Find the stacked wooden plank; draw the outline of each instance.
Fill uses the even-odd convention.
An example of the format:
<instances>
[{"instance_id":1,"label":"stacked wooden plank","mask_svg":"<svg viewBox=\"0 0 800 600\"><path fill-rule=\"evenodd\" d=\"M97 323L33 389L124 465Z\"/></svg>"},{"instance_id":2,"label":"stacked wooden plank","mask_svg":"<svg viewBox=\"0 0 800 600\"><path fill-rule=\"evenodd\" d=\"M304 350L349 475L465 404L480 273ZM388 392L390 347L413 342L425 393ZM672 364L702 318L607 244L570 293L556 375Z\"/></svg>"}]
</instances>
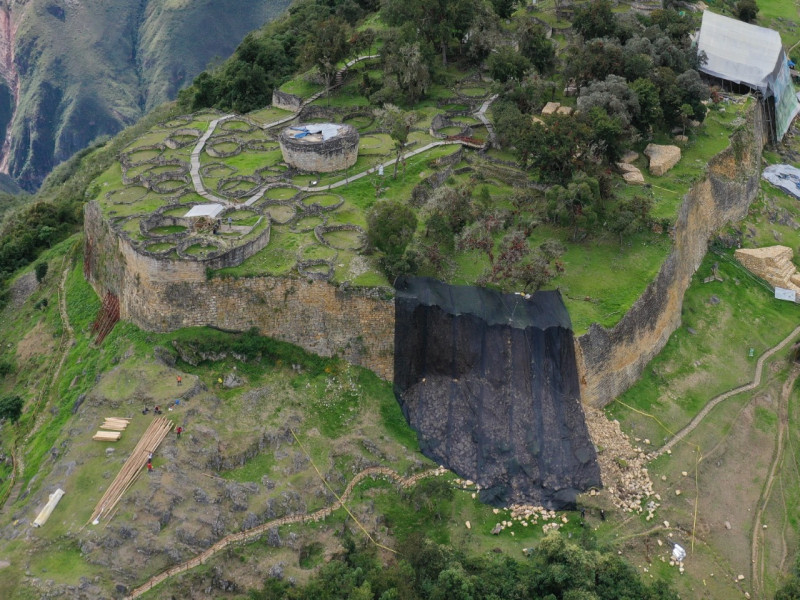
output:
<instances>
[{"instance_id":1,"label":"stacked wooden plank","mask_svg":"<svg viewBox=\"0 0 800 600\"><path fill-rule=\"evenodd\" d=\"M157 416L145 432L118 474L97 505L90 518L90 522L97 525L100 520L109 516L125 492L129 488L144 469L151 455L155 451L172 428L172 422L162 416Z\"/></svg>"},{"instance_id":2,"label":"stacked wooden plank","mask_svg":"<svg viewBox=\"0 0 800 600\"><path fill-rule=\"evenodd\" d=\"M101 426L101 429L116 431L124 431L127 427L130 421L130 419L114 417L106 417L104 422Z\"/></svg>"},{"instance_id":3,"label":"stacked wooden plank","mask_svg":"<svg viewBox=\"0 0 800 600\"><path fill-rule=\"evenodd\" d=\"M130 419L114 417L106 417L104 422L101 426L99 431L93 436L93 440L100 441L118 441L121 436L121 432L125 430L129 423Z\"/></svg>"}]
</instances>

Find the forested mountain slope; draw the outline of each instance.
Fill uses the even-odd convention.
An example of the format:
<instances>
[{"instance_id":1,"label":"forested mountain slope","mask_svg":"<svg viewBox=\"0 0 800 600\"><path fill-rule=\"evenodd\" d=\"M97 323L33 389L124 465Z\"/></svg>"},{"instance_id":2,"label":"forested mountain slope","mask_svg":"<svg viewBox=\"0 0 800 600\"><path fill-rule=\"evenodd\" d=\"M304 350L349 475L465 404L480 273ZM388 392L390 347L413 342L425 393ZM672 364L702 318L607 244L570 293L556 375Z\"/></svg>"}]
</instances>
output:
<instances>
[{"instance_id":1,"label":"forested mountain slope","mask_svg":"<svg viewBox=\"0 0 800 600\"><path fill-rule=\"evenodd\" d=\"M4 140L0 156L0 172L11 175L26 190L35 190L52 168L101 135L114 134L161 103L174 97L178 89L201 71L215 57L228 57L246 33L283 11L289 0L100 0L92 2L81 0L3 0L0 4L0 135Z\"/></svg>"}]
</instances>

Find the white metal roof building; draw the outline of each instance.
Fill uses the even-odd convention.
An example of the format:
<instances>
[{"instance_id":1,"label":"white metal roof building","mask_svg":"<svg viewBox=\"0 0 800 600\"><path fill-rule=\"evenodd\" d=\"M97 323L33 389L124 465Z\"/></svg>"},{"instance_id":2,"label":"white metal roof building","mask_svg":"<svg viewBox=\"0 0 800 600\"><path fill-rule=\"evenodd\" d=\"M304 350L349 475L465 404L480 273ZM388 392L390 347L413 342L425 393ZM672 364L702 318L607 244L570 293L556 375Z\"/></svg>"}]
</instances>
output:
<instances>
[{"instance_id":1,"label":"white metal roof building","mask_svg":"<svg viewBox=\"0 0 800 600\"><path fill-rule=\"evenodd\" d=\"M700 71L712 77L750 88L759 92L767 107L773 134L778 141L782 139L800 108L792 83L786 56L779 33L770 29L750 24L705 10L703 14L702 23L697 42L698 53L705 53L706 62L699 67Z\"/></svg>"}]
</instances>

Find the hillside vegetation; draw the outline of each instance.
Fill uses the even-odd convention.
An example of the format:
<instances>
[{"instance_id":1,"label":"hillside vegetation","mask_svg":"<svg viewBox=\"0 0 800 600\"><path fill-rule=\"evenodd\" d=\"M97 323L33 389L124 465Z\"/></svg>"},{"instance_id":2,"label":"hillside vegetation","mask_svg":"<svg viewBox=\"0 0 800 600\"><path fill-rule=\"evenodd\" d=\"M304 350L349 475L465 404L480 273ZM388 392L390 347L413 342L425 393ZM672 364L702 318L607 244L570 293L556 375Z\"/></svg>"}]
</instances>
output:
<instances>
[{"instance_id":1,"label":"hillside vegetation","mask_svg":"<svg viewBox=\"0 0 800 600\"><path fill-rule=\"evenodd\" d=\"M237 225L260 227L259 215L272 219L271 244L236 267L208 273L208 277L301 276L316 268L338 285L386 286L399 274L431 275L455 283L480 283L518 292L559 286L578 333L594 322L613 326L650 281L671 248L669 233L683 196L741 123L750 100L723 97L700 81L688 38L697 16L668 9L640 15L599 0L562 12L549 0L530 6L460 0L370 2L303 0L272 24L246 38L230 59L197 77L174 104L159 107L136 125L82 152L53 171L32 204L7 216L0 242L0 276L4 285L0 405L0 597L14 599L63 594L73 597L313 598L600 598L767 597L779 587L797 546L796 522L787 508L800 500L800 481L789 451L772 453L780 430L791 448L799 438L789 394L794 375L786 350L769 361L754 389L720 405L671 455L644 459L691 420L716 394L750 381L759 355L785 339L796 325L796 306L770 303L770 294L720 247L706 258L685 298L685 322L639 384L608 409L640 448L623 457L614 445L597 447L605 476L649 469L660 506L644 507L638 516L617 508L609 490L580 498L586 514L496 510L477 501L478 488L424 459L387 383L368 371L248 332L234 333L197 328L153 334L121 321L99 347L90 332L101 301L82 276L82 206L92 199L131 242L167 255L175 248L147 237L138 223L164 206L178 214L199 197L183 172L156 190L121 178L160 175L154 157L186 164L194 143L215 118L234 112L210 143L231 156L201 156L204 186L215 193L243 198L252 186L270 185L262 202L238 210ZM318 120L350 123L362 139L357 163L350 172L316 175L285 168L270 124L289 114L269 105L274 87L307 100L334 82L337 86L308 103ZM146 427L157 404L183 433L169 436L106 523L87 524L93 509ZM722 233L746 246L776 239L798 245L794 200L764 187L745 224ZM649 174L645 157L633 159L648 186L625 185L616 164L624 154L683 135L681 163L663 177ZM130 427L115 446L90 439L106 416L130 417ZM56 486L68 491L45 528L29 525ZM540 115L548 100L581 110L576 115ZM685 564L669 564L674 542L691 552ZM312 232L321 223L350 227L325 232L323 244ZM703 282L716 261L723 281ZM348 180L383 163L384 174ZM353 65L336 80L347 60L377 54ZM405 160L406 153L445 141Z\"/></svg>"},{"instance_id":2,"label":"hillside vegetation","mask_svg":"<svg viewBox=\"0 0 800 600\"><path fill-rule=\"evenodd\" d=\"M214 59L228 56L247 32L283 12L289 0L197 0L163 0L53 3L49 0L9 1L2 3L2 22L6 23L3 60L11 65L0 70L0 133L10 135L10 144L3 149L7 173L28 191L36 191L46 174L99 137L113 135L172 97Z\"/></svg>"}]
</instances>

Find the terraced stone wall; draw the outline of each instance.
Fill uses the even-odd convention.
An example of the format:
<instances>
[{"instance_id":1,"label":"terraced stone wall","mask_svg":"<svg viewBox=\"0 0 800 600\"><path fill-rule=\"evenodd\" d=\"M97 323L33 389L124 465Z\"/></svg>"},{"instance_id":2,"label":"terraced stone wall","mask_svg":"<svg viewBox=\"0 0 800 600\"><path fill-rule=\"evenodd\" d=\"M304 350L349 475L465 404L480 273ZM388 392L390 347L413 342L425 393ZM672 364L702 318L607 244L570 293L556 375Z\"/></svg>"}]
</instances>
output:
<instances>
[{"instance_id":1,"label":"terraced stone wall","mask_svg":"<svg viewBox=\"0 0 800 600\"><path fill-rule=\"evenodd\" d=\"M391 289L342 289L323 281L300 278L267 277L207 279L205 268L200 262L163 260L139 253L122 237L116 235L104 219L96 202L87 205L85 221L87 265L87 277L99 295L111 291L119 297L122 318L133 322L145 330L165 332L183 327L208 325L240 332L256 326L262 334L296 344L311 352L324 356L340 355L349 362L371 369L384 379L392 380L393 374L395 317Z\"/></svg>"},{"instance_id":2,"label":"terraced stone wall","mask_svg":"<svg viewBox=\"0 0 800 600\"><path fill-rule=\"evenodd\" d=\"M759 105L754 102L746 114L746 123L733 134L730 146L710 161L704 178L693 186L684 199L675 225L673 250L650 285L615 327L607 329L597 324L592 325L587 333L575 339L581 380L582 402L600 407L606 405L636 382L647 364L664 347L670 336L680 325L683 298L694 274L706 253L708 242L714 233L726 224L744 217L759 188L761 153L766 140L764 115Z\"/></svg>"}]
</instances>

